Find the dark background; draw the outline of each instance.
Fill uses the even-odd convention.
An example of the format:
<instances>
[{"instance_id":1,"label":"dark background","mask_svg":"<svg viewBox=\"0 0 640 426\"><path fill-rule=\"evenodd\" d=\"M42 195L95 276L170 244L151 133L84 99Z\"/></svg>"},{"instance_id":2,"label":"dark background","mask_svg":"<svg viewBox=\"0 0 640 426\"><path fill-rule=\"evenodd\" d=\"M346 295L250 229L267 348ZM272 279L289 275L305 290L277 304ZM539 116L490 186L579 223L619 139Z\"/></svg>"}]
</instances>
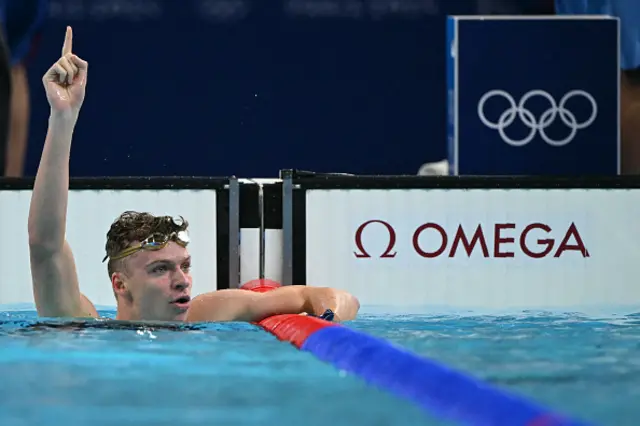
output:
<instances>
[{"instance_id":1,"label":"dark background","mask_svg":"<svg viewBox=\"0 0 640 426\"><path fill-rule=\"evenodd\" d=\"M549 11L549 1L536 0L48 0L48 16L29 64L32 116L26 174L34 176L46 131L49 109L39 79L59 55L67 23L74 28L74 52L90 62L87 98L75 133L70 172L76 176L173 175L235 175L243 177L275 177L281 168L353 173L416 174L421 164L446 158L445 16L449 14L532 13Z\"/></svg>"}]
</instances>

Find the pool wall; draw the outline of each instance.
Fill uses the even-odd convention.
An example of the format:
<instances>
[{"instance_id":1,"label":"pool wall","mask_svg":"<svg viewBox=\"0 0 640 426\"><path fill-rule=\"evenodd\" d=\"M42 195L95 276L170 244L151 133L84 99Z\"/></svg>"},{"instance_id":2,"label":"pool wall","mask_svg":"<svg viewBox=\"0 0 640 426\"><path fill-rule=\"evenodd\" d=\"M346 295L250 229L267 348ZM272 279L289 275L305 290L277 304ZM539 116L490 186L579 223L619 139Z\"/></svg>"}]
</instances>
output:
<instances>
[{"instance_id":1,"label":"pool wall","mask_svg":"<svg viewBox=\"0 0 640 426\"><path fill-rule=\"evenodd\" d=\"M189 221L192 240L190 248L194 262L194 293L200 293L216 289L218 282L222 280L228 282L228 221L218 223L218 212L228 210L228 179L158 178L133 178L129 179L72 179L68 205L67 224L67 238L74 253L81 289L96 305L116 306L107 271L107 265L101 261L105 255L105 243L106 233L114 219L125 210L149 211L155 214L182 215ZM33 306L33 299L29 261L27 220L31 193L32 180L11 180L0 186L0 234L4 239L0 267L4 271L0 293L0 304ZM218 259L226 256L224 268L220 268ZM223 240L226 229L226 244L219 244L217 237Z\"/></svg>"},{"instance_id":2,"label":"pool wall","mask_svg":"<svg viewBox=\"0 0 640 426\"><path fill-rule=\"evenodd\" d=\"M236 286L262 276L282 283L340 287L357 294L363 306L382 306L403 311L416 309L466 310L556 309L638 311L640 290L635 281L640 231L640 179L627 177L599 178L481 177L352 176L330 175L284 170L279 179L183 178L71 179L67 237L75 253L82 291L98 305L115 305L103 260L105 234L114 218L124 210L142 210L158 214L183 215L191 224L194 294ZM0 259L6 285L0 286L0 304L32 304L27 241L27 219L31 180L2 184L0 230L7 245Z\"/></svg>"}]
</instances>

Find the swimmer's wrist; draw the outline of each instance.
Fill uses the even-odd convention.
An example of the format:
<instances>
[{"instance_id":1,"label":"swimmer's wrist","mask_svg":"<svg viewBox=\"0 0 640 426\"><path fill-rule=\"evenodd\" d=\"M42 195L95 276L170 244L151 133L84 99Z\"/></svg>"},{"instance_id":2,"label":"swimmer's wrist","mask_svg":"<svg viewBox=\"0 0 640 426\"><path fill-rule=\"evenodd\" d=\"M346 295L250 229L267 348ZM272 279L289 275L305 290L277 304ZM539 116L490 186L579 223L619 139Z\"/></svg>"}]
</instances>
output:
<instances>
[{"instance_id":1,"label":"swimmer's wrist","mask_svg":"<svg viewBox=\"0 0 640 426\"><path fill-rule=\"evenodd\" d=\"M78 111L68 110L54 110L52 109L50 113L49 121L60 122L75 124L78 118Z\"/></svg>"}]
</instances>

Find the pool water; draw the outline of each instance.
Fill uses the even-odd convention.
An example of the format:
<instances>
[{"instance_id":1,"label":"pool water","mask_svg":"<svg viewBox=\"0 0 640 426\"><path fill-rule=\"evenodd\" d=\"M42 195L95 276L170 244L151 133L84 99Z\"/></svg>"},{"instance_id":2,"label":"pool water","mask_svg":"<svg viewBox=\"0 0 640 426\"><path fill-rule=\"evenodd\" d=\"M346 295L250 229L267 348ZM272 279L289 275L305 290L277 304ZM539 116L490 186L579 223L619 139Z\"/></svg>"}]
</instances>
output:
<instances>
[{"instance_id":1,"label":"pool water","mask_svg":"<svg viewBox=\"0 0 640 426\"><path fill-rule=\"evenodd\" d=\"M126 327L115 329L79 325L67 327L39 326L34 311L0 312L0 425L30 425L214 425L343 426L364 425L396 426L452 424L433 419L408 402L368 385L313 358L252 325L237 323L199 325L191 329L179 330ZM379 337L472 374L504 388L523 394L552 408L601 425L637 426L640 422L640 314L597 319L568 314L525 313L518 316L493 316L365 315L346 325ZM114 317L114 311L101 311L104 316Z\"/></svg>"}]
</instances>

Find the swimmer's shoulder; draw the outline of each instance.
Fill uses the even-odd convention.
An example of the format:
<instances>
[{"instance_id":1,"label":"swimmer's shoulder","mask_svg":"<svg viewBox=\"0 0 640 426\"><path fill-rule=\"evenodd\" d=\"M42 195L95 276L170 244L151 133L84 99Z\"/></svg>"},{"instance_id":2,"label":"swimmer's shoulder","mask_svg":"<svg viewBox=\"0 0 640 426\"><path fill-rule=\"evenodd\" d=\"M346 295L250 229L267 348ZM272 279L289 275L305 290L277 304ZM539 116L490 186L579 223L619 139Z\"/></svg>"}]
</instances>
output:
<instances>
[{"instance_id":1,"label":"swimmer's shoulder","mask_svg":"<svg viewBox=\"0 0 640 426\"><path fill-rule=\"evenodd\" d=\"M94 305L85 295L81 293L81 306L82 312L93 318L101 319Z\"/></svg>"}]
</instances>

